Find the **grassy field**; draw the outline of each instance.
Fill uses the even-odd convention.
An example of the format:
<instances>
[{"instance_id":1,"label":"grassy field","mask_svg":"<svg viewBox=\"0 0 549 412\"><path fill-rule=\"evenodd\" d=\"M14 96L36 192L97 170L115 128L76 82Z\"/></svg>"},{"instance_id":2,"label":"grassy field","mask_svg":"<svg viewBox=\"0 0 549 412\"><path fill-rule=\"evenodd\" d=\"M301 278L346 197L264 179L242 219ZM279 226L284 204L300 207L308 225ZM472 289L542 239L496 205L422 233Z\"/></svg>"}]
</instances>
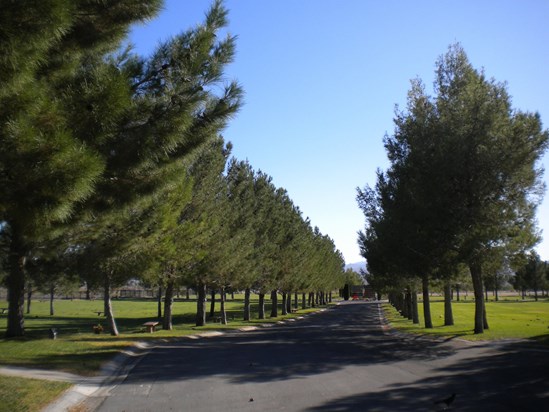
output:
<instances>
[{"instance_id":1,"label":"grassy field","mask_svg":"<svg viewBox=\"0 0 549 412\"><path fill-rule=\"evenodd\" d=\"M401 331L447 337L457 337L472 341L510 339L531 339L540 343L549 345L549 300L529 301L522 301L515 298L508 298L498 302L492 301L486 302L486 310L490 329L483 334L474 335L473 331L474 327L474 301L453 302L454 326L444 326L444 306L442 300L435 300L431 302L431 309L434 329L424 329L422 302L419 303L420 325L413 325L411 321L403 318L389 303L384 306L386 315L392 326Z\"/></svg>"}]
</instances>

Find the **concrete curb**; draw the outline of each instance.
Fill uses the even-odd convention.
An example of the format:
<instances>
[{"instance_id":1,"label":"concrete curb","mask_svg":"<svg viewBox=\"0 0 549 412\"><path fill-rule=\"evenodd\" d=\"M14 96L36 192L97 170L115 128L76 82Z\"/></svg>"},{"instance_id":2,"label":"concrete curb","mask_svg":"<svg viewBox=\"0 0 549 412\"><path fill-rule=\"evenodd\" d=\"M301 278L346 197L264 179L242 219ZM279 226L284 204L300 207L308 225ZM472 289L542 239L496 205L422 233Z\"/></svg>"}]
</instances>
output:
<instances>
[{"instance_id":1,"label":"concrete curb","mask_svg":"<svg viewBox=\"0 0 549 412\"><path fill-rule=\"evenodd\" d=\"M85 381L90 379L79 375L69 373L27 368L15 366L6 366L4 367L0 367L0 375L37 379L44 380L67 382L75 384L83 383Z\"/></svg>"},{"instance_id":2,"label":"concrete curb","mask_svg":"<svg viewBox=\"0 0 549 412\"><path fill-rule=\"evenodd\" d=\"M153 346L147 343L141 342L137 342L136 344L124 350L107 363L103 367L98 375L90 378L84 377L80 377L80 381L75 382L76 384L65 392L62 396L44 408L41 412L53 412L70 411L78 405L83 403L100 392L111 386L123 381L131 369L150 351ZM51 375L56 375L60 372L51 372ZM82 410L88 410L86 407Z\"/></svg>"}]
</instances>

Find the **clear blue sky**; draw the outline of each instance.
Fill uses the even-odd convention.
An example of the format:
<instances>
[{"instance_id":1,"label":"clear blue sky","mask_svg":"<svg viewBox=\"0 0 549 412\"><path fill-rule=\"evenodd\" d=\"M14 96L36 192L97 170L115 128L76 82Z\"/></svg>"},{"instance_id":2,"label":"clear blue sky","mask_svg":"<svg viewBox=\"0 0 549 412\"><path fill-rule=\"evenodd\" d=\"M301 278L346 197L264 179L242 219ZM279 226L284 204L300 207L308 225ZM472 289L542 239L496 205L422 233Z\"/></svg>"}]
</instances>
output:
<instances>
[{"instance_id":1,"label":"clear blue sky","mask_svg":"<svg viewBox=\"0 0 549 412\"><path fill-rule=\"evenodd\" d=\"M539 112L546 128L549 124L549 1L541 0L414 0L228 0L224 3L229 10L229 32L238 36L236 62L229 67L228 80L237 79L246 91L245 105L223 135L234 144L233 155L240 159L248 159L255 169L260 169L272 176L275 184L288 190L290 197L321 231L332 238L348 263L361 261L355 233L363 228L364 218L356 203L356 186L375 185L375 170L389 166L382 143L384 135L393 131L394 104L404 105L411 78L420 77L429 88L434 80L435 61L455 42L461 43L475 68L484 68L488 76L507 83L515 109ZM154 20L133 30L131 39L140 54L149 54L158 42L201 22L211 2L207 0L167 0L164 11ZM536 248L544 260L549 260L549 199L547 195L538 212L539 225L547 239ZM549 182L549 154L543 160L546 171L544 181Z\"/></svg>"}]
</instances>

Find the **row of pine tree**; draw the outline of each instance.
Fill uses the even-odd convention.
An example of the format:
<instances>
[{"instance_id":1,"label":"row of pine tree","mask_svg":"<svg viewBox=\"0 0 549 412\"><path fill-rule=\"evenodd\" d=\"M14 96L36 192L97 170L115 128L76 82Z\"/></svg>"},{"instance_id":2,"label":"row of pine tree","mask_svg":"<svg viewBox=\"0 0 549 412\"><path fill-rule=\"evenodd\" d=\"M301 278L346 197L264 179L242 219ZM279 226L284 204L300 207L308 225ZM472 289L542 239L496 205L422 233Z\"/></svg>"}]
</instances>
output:
<instances>
[{"instance_id":1,"label":"row of pine tree","mask_svg":"<svg viewBox=\"0 0 549 412\"><path fill-rule=\"evenodd\" d=\"M445 283L446 323L451 324L451 286L462 272L468 273L474 290L475 306L474 332L481 333L488 327L483 295L484 274L492 274L499 270L521 270L529 259L535 258L531 251L540 239L536 226L535 212L544 192L543 171L540 162L549 143L549 132L543 128L539 114L513 109L506 84L487 78L484 72L474 69L461 45L455 44L437 61L433 96L429 95L420 79L412 81L406 108L395 113L395 132L383 140L391 166L385 171L379 171L376 186L358 190L358 202L366 217L366 226L359 236L360 251L368 263L368 281L379 290L391 293L395 302L400 295L412 308L409 313L417 313L413 303L418 291L422 291L426 327L432 327L429 303L429 283L435 278Z\"/></svg>"},{"instance_id":2,"label":"row of pine tree","mask_svg":"<svg viewBox=\"0 0 549 412\"><path fill-rule=\"evenodd\" d=\"M276 188L268 175L254 169L247 163L230 158L230 144L224 142L220 133L242 105L243 90L237 82L224 81L225 68L235 56L235 37L220 35L227 22L227 11L220 0L214 2L203 23L159 44L150 57L139 56L124 42L132 25L155 17L162 5L162 0L32 0L24 2L4 2L0 16L0 213L4 282L8 289L9 308L7 337L24 335L24 289L29 277L45 277L51 281L75 274L103 288L111 333L118 334L110 301L110 288L134 276L164 285L166 293L164 328L171 328L171 298L177 284L193 285L199 292L197 324L203 324L206 286L221 290L230 287L263 293L274 290L287 292L326 291L340 286L344 260L330 239L311 226L283 189Z\"/></svg>"}]
</instances>

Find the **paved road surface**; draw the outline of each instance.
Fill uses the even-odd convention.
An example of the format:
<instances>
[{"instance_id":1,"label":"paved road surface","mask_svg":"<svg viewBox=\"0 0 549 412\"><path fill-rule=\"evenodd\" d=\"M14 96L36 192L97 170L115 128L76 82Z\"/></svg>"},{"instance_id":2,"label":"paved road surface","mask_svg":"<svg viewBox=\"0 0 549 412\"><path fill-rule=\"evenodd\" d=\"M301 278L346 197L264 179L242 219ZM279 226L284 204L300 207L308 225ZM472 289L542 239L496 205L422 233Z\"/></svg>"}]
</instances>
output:
<instances>
[{"instance_id":1,"label":"paved road surface","mask_svg":"<svg viewBox=\"0 0 549 412\"><path fill-rule=\"evenodd\" d=\"M96 398L97 410L106 412L165 411L239 411L308 411L312 412L375 411L429 411L444 410L433 402L457 392L455 401L448 411L549 411L549 352L545 349L530 348L522 343L473 345L458 341L441 342L415 337L405 337L381 330L378 303L350 302L297 321L249 332L231 333L222 336L183 341L159 346L141 360L122 383L110 389L104 398Z\"/></svg>"}]
</instances>

